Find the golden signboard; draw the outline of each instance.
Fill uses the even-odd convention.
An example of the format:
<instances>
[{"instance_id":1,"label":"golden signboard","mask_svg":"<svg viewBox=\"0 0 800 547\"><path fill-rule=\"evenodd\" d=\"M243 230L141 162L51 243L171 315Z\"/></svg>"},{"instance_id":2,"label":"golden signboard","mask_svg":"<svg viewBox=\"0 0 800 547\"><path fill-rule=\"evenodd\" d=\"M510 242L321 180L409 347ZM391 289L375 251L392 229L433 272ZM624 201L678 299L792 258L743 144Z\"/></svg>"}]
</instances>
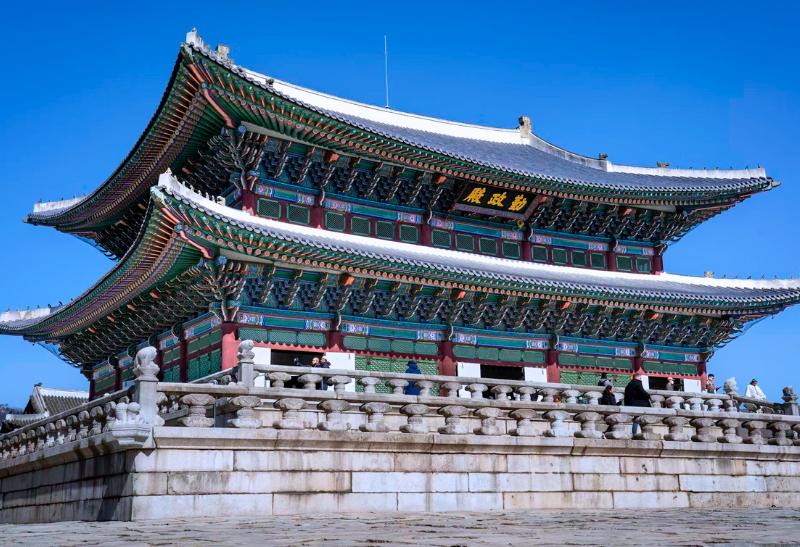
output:
<instances>
[{"instance_id":1,"label":"golden signboard","mask_svg":"<svg viewBox=\"0 0 800 547\"><path fill-rule=\"evenodd\" d=\"M503 189L474 183L466 183L455 202L454 208L460 210L517 219L525 218L530 209L534 205L535 197L533 193Z\"/></svg>"}]
</instances>

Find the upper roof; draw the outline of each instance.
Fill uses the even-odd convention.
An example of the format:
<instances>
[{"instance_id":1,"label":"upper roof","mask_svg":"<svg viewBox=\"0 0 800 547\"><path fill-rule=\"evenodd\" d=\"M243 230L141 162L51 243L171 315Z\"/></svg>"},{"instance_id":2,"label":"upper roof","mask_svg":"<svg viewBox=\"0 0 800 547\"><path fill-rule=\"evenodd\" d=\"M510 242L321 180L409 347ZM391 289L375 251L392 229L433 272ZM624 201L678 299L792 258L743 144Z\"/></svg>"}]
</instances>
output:
<instances>
[{"instance_id":1,"label":"upper roof","mask_svg":"<svg viewBox=\"0 0 800 547\"><path fill-rule=\"evenodd\" d=\"M90 393L84 391L48 388L37 384L33 389L23 413L19 414L10 413L6 415L0 427L4 432L28 425L44 418L70 410L88 402Z\"/></svg>"},{"instance_id":2,"label":"upper roof","mask_svg":"<svg viewBox=\"0 0 800 547\"><path fill-rule=\"evenodd\" d=\"M175 170L222 128L242 121L261 126L269 122L271 129L292 138L380 160L386 160L424 170L438 170L452 177L521 187L544 195L635 206L727 207L754 193L776 186L763 169L725 170L703 170L635 167L615 164L607 160L589 158L552 145L532 133L527 122L514 129L492 128L437 119L354 102L290 84L241 67L212 51L192 30L183 45L162 101L138 142L115 172L91 194L81 199L39 204L27 219L31 223L48 225L93 240L116 257L121 257L135 237L144 212L142 205L149 188L169 165ZM118 243L110 235L122 231L131 232Z\"/></svg>"}]
</instances>

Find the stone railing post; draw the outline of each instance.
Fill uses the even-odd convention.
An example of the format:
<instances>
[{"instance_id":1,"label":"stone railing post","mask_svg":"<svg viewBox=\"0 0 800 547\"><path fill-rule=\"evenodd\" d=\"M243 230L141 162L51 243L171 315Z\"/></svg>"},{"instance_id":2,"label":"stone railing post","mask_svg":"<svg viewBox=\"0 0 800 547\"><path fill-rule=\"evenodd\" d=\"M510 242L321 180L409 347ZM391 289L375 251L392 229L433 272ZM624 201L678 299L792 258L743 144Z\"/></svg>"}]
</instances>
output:
<instances>
[{"instance_id":1,"label":"stone railing post","mask_svg":"<svg viewBox=\"0 0 800 547\"><path fill-rule=\"evenodd\" d=\"M341 375L336 375L327 379L327 382L332 385L333 385L334 391L337 395L341 395L345 390L345 385L352 383L352 378L347 376Z\"/></svg>"},{"instance_id":2,"label":"stone railing post","mask_svg":"<svg viewBox=\"0 0 800 547\"><path fill-rule=\"evenodd\" d=\"M711 398L713 399L709 399L705 402L710 412L719 412L722 406L723 402L721 399Z\"/></svg>"},{"instance_id":3,"label":"stone railing post","mask_svg":"<svg viewBox=\"0 0 800 547\"><path fill-rule=\"evenodd\" d=\"M697 397L690 397L686 401L689 405L691 411L695 411L698 412L703 410L703 402L704 402L703 398Z\"/></svg>"},{"instance_id":4,"label":"stone railing post","mask_svg":"<svg viewBox=\"0 0 800 547\"><path fill-rule=\"evenodd\" d=\"M158 415L158 405L159 399L157 389L158 380L157 375L160 369L154 362L157 356L157 349L151 346L147 346L136 353L133 371L136 381L134 400L140 406L139 415L143 423L154 426L160 426L164 424L164 420Z\"/></svg>"},{"instance_id":5,"label":"stone railing post","mask_svg":"<svg viewBox=\"0 0 800 547\"><path fill-rule=\"evenodd\" d=\"M680 410L684 402L684 398L680 396L671 396L667 398L667 407L671 409Z\"/></svg>"},{"instance_id":6,"label":"stone railing post","mask_svg":"<svg viewBox=\"0 0 800 547\"><path fill-rule=\"evenodd\" d=\"M579 391L570 389L571 390L565 390L562 394L562 398L563 398L561 402L569 404L577 404L578 398L581 394Z\"/></svg>"},{"instance_id":7,"label":"stone railing post","mask_svg":"<svg viewBox=\"0 0 800 547\"><path fill-rule=\"evenodd\" d=\"M188 406L188 416L179 419L179 422L186 427L212 427L214 424L214 418L210 418L206 417L206 407L215 403L215 399L212 395L192 393L181 397L181 403Z\"/></svg>"},{"instance_id":8,"label":"stone railing post","mask_svg":"<svg viewBox=\"0 0 800 547\"><path fill-rule=\"evenodd\" d=\"M539 391L539 395L542 396L542 402L547 403L555 403L555 397L560 394L560 390L553 388L544 388Z\"/></svg>"},{"instance_id":9,"label":"stone railing post","mask_svg":"<svg viewBox=\"0 0 800 547\"><path fill-rule=\"evenodd\" d=\"M419 396L422 397L427 397L431 396L431 391L435 384L433 381L422 379L424 380L416 380L414 383L420 391Z\"/></svg>"},{"instance_id":10,"label":"stone railing post","mask_svg":"<svg viewBox=\"0 0 800 547\"><path fill-rule=\"evenodd\" d=\"M467 434L468 430L461 417L469 412L466 407L459 405L449 405L443 407L438 410L438 413L445 416L445 425L438 429L439 433L451 435L456 434Z\"/></svg>"},{"instance_id":11,"label":"stone railing post","mask_svg":"<svg viewBox=\"0 0 800 547\"><path fill-rule=\"evenodd\" d=\"M799 446L800 446L800 424L795 424L792 428L795 433L797 438L794 441L794 445Z\"/></svg>"},{"instance_id":12,"label":"stone railing post","mask_svg":"<svg viewBox=\"0 0 800 547\"><path fill-rule=\"evenodd\" d=\"M400 412L407 416L407 424L400 426L400 430L405 433L428 433L429 429L424 419L425 415L430 412L430 408L427 405L415 403L406 405L400 408Z\"/></svg>"},{"instance_id":13,"label":"stone railing post","mask_svg":"<svg viewBox=\"0 0 800 547\"><path fill-rule=\"evenodd\" d=\"M511 387L506 385L496 385L491 388L490 391L494 396L495 400L509 400L509 394L513 391Z\"/></svg>"},{"instance_id":14,"label":"stone railing post","mask_svg":"<svg viewBox=\"0 0 800 547\"><path fill-rule=\"evenodd\" d=\"M260 397L243 395L235 397L230 400L230 404L236 408L236 418L229 421L229 425L236 428L255 429L262 427L262 422L255 414L254 408L261 404Z\"/></svg>"},{"instance_id":15,"label":"stone railing post","mask_svg":"<svg viewBox=\"0 0 800 547\"><path fill-rule=\"evenodd\" d=\"M605 434L606 439L625 440L632 439L631 416L626 414L618 414L614 413L606 416L605 420L609 427Z\"/></svg>"},{"instance_id":16,"label":"stone railing post","mask_svg":"<svg viewBox=\"0 0 800 547\"><path fill-rule=\"evenodd\" d=\"M536 388L529 386L522 386L517 389L517 393L519 394L519 400L523 402L528 402L532 401L532 396L537 392Z\"/></svg>"},{"instance_id":17,"label":"stone railing post","mask_svg":"<svg viewBox=\"0 0 800 547\"><path fill-rule=\"evenodd\" d=\"M782 406L784 415L789 415L796 416L800 415L800 408L798 405L798 399L792 386L783 387L783 394L782 396L783 402Z\"/></svg>"},{"instance_id":18,"label":"stone railing post","mask_svg":"<svg viewBox=\"0 0 800 547\"><path fill-rule=\"evenodd\" d=\"M748 437L744 441L745 444L753 444L760 445L765 443L762 435L762 431L765 427L765 422L758 420L751 420L744 422L743 426L748 430Z\"/></svg>"},{"instance_id":19,"label":"stone railing post","mask_svg":"<svg viewBox=\"0 0 800 547\"><path fill-rule=\"evenodd\" d=\"M666 399L663 395L657 394L651 394L650 398L651 404L653 408L664 408L664 403Z\"/></svg>"},{"instance_id":20,"label":"stone railing post","mask_svg":"<svg viewBox=\"0 0 800 547\"><path fill-rule=\"evenodd\" d=\"M285 383L291 380L291 375L287 373L283 372L269 372L267 377L270 382L270 387L279 389L285 387Z\"/></svg>"},{"instance_id":21,"label":"stone railing post","mask_svg":"<svg viewBox=\"0 0 800 547\"><path fill-rule=\"evenodd\" d=\"M476 399L483 399L484 397L483 393L488 390L488 386L484 384L480 383L471 383L464 388L471 393L471 398Z\"/></svg>"},{"instance_id":22,"label":"stone railing post","mask_svg":"<svg viewBox=\"0 0 800 547\"><path fill-rule=\"evenodd\" d=\"M255 359L254 344L253 340L244 340L239 343L237 351L237 382L241 385L248 387L253 387L255 382L254 359Z\"/></svg>"},{"instance_id":23,"label":"stone railing post","mask_svg":"<svg viewBox=\"0 0 800 547\"><path fill-rule=\"evenodd\" d=\"M302 430L307 427L299 411L305 408L305 401L297 398L286 398L277 400L272 405L282 411L282 418L273 422L273 427L277 429Z\"/></svg>"},{"instance_id":24,"label":"stone railing post","mask_svg":"<svg viewBox=\"0 0 800 547\"><path fill-rule=\"evenodd\" d=\"M712 434L712 428L715 424L715 420L711 418L702 418L695 418L691 420L691 424L695 429L695 433L691 438L692 441L709 443L717 441L717 437Z\"/></svg>"},{"instance_id":25,"label":"stone railing post","mask_svg":"<svg viewBox=\"0 0 800 547\"><path fill-rule=\"evenodd\" d=\"M589 391L583 394L587 400L589 405L596 406L599 404L599 400L602 395L602 393L598 391Z\"/></svg>"},{"instance_id":26,"label":"stone railing post","mask_svg":"<svg viewBox=\"0 0 800 547\"><path fill-rule=\"evenodd\" d=\"M575 416L575 420L581 423L581 429L575 432L574 436L578 438L595 439L599 439L603 437L603 434L597 428L598 424L602 419L603 417L600 413L589 411L580 413Z\"/></svg>"},{"instance_id":27,"label":"stone railing post","mask_svg":"<svg viewBox=\"0 0 800 547\"><path fill-rule=\"evenodd\" d=\"M510 417L516 420L516 428L510 431L510 434L516 436L535 436L537 433L532 421L537 418L538 414L537 412L531 409L516 409L509 414Z\"/></svg>"},{"instance_id":28,"label":"stone railing post","mask_svg":"<svg viewBox=\"0 0 800 547\"><path fill-rule=\"evenodd\" d=\"M566 411L558 410L552 410L547 412L543 415L550 423L550 428L543 434L548 437L568 437L571 435L569 430L564 421L570 416Z\"/></svg>"},{"instance_id":29,"label":"stone railing post","mask_svg":"<svg viewBox=\"0 0 800 547\"><path fill-rule=\"evenodd\" d=\"M389 427L385 422L385 414L392 408L388 403L378 402L370 402L361 406L361 410L367 414L368 418L368 422L359 426L359 429L364 432L385 432L389 431Z\"/></svg>"},{"instance_id":30,"label":"stone railing post","mask_svg":"<svg viewBox=\"0 0 800 547\"><path fill-rule=\"evenodd\" d=\"M498 435L502 434L502 430L497 423L497 418L502 413L500 409L495 407L483 407L474 411L474 415L481 419L481 425L473 430L476 435Z\"/></svg>"},{"instance_id":31,"label":"stone railing post","mask_svg":"<svg viewBox=\"0 0 800 547\"><path fill-rule=\"evenodd\" d=\"M685 433L684 428L690 419L682 416L669 416L664 421L667 425L669 429L668 433L664 435L664 440L679 442L685 442L689 441L689 436Z\"/></svg>"},{"instance_id":32,"label":"stone railing post","mask_svg":"<svg viewBox=\"0 0 800 547\"><path fill-rule=\"evenodd\" d=\"M657 416L647 414L643 414L634 418L634 422L639 425L639 430L633 437L633 439L640 440L648 440L652 441L661 439L661 435L655 431L654 425L661 421L661 418Z\"/></svg>"},{"instance_id":33,"label":"stone railing post","mask_svg":"<svg viewBox=\"0 0 800 547\"><path fill-rule=\"evenodd\" d=\"M791 426L789 423L781 421L770 422L768 426L773 433L773 437L767 443L771 445L784 446L791 446L794 442L787 436L787 432L791 434Z\"/></svg>"},{"instance_id":34,"label":"stone railing post","mask_svg":"<svg viewBox=\"0 0 800 547\"><path fill-rule=\"evenodd\" d=\"M298 381L303 384L303 389L312 391L317 389L317 385L322 381L322 376L317 374L310 373L299 376Z\"/></svg>"},{"instance_id":35,"label":"stone railing post","mask_svg":"<svg viewBox=\"0 0 800 547\"><path fill-rule=\"evenodd\" d=\"M462 385L460 382L444 382L441 386L446 392L446 396L449 398L458 398L459 396L458 391L461 389Z\"/></svg>"},{"instance_id":36,"label":"stone railing post","mask_svg":"<svg viewBox=\"0 0 800 547\"><path fill-rule=\"evenodd\" d=\"M392 393L396 395L403 395L405 389L408 384L408 380L392 378L387 381L387 383L392 390Z\"/></svg>"},{"instance_id":37,"label":"stone railing post","mask_svg":"<svg viewBox=\"0 0 800 547\"><path fill-rule=\"evenodd\" d=\"M740 420L733 418L725 418L717 421L717 425L722 429L723 434L716 439L721 443L738 444L743 442L742 437L738 435L738 429L740 425Z\"/></svg>"},{"instance_id":38,"label":"stone railing post","mask_svg":"<svg viewBox=\"0 0 800 547\"><path fill-rule=\"evenodd\" d=\"M337 399L324 401L318 404L318 408L326 412L326 420L318 424L318 429L325 431L347 431L351 428L351 424L345 420L344 412L350 410L351 406L347 401Z\"/></svg>"},{"instance_id":39,"label":"stone railing post","mask_svg":"<svg viewBox=\"0 0 800 547\"><path fill-rule=\"evenodd\" d=\"M375 377L361 377L358 381L364 388L364 393L372 393L372 394L376 393L376 385L380 383L380 379Z\"/></svg>"}]
</instances>

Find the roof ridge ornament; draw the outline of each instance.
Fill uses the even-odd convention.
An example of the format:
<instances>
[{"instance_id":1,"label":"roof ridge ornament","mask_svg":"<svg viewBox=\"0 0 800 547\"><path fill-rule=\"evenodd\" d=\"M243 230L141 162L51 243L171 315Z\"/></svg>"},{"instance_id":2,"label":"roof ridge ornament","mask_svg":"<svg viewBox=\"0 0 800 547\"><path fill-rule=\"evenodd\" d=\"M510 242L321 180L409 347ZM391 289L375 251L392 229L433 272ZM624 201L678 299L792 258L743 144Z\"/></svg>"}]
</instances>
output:
<instances>
[{"instance_id":1,"label":"roof ridge ornament","mask_svg":"<svg viewBox=\"0 0 800 547\"><path fill-rule=\"evenodd\" d=\"M532 138L533 134L532 126L532 122L529 116L523 115L518 118L518 127L521 137L528 139Z\"/></svg>"}]
</instances>

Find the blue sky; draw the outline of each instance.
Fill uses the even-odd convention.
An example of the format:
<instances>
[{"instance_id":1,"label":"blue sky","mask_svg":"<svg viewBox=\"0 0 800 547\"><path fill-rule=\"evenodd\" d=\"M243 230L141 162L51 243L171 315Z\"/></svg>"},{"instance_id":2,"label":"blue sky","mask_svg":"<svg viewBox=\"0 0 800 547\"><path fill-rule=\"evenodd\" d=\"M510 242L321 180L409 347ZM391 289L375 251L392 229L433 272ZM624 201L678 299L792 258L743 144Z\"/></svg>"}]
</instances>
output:
<instances>
[{"instance_id":1,"label":"blue sky","mask_svg":"<svg viewBox=\"0 0 800 547\"><path fill-rule=\"evenodd\" d=\"M518 2L366 2L312 3L194 2L13 3L5 6L0 28L5 51L0 92L0 162L4 195L0 209L0 228L5 236L0 282L0 309L59 302L77 296L113 265L98 252L76 238L20 222L35 201L87 193L101 183L126 155L158 105L185 32L196 26L208 42L230 44L233 58L245 66L309 87L369 103L384 104L383 34L389 35L391 103L397 109L468 122L513 128L519 115L530 115L536 133L556 144L590 156L604 151L615 162L654 166L660 160L682 168L765 166L769 175L783 183L778 189L756 196L694 230L665 254L666 270L700 276L705 269L730 276L799 276L800 266L796 244L800 198L800 168L794 155L800 118L800 76L796 21L800 13L798 3L657 2ZM741 386L756 375L769 396L777 398L783 385L800 383L794 352L799 343L800 307L761 322L716 354L709 367L719 377L737 376ZM35 381L66 388L84 388L84 377L43 349L17 338L0 337L0 402L22 405Z\"/></svg>"}]
</instances>

